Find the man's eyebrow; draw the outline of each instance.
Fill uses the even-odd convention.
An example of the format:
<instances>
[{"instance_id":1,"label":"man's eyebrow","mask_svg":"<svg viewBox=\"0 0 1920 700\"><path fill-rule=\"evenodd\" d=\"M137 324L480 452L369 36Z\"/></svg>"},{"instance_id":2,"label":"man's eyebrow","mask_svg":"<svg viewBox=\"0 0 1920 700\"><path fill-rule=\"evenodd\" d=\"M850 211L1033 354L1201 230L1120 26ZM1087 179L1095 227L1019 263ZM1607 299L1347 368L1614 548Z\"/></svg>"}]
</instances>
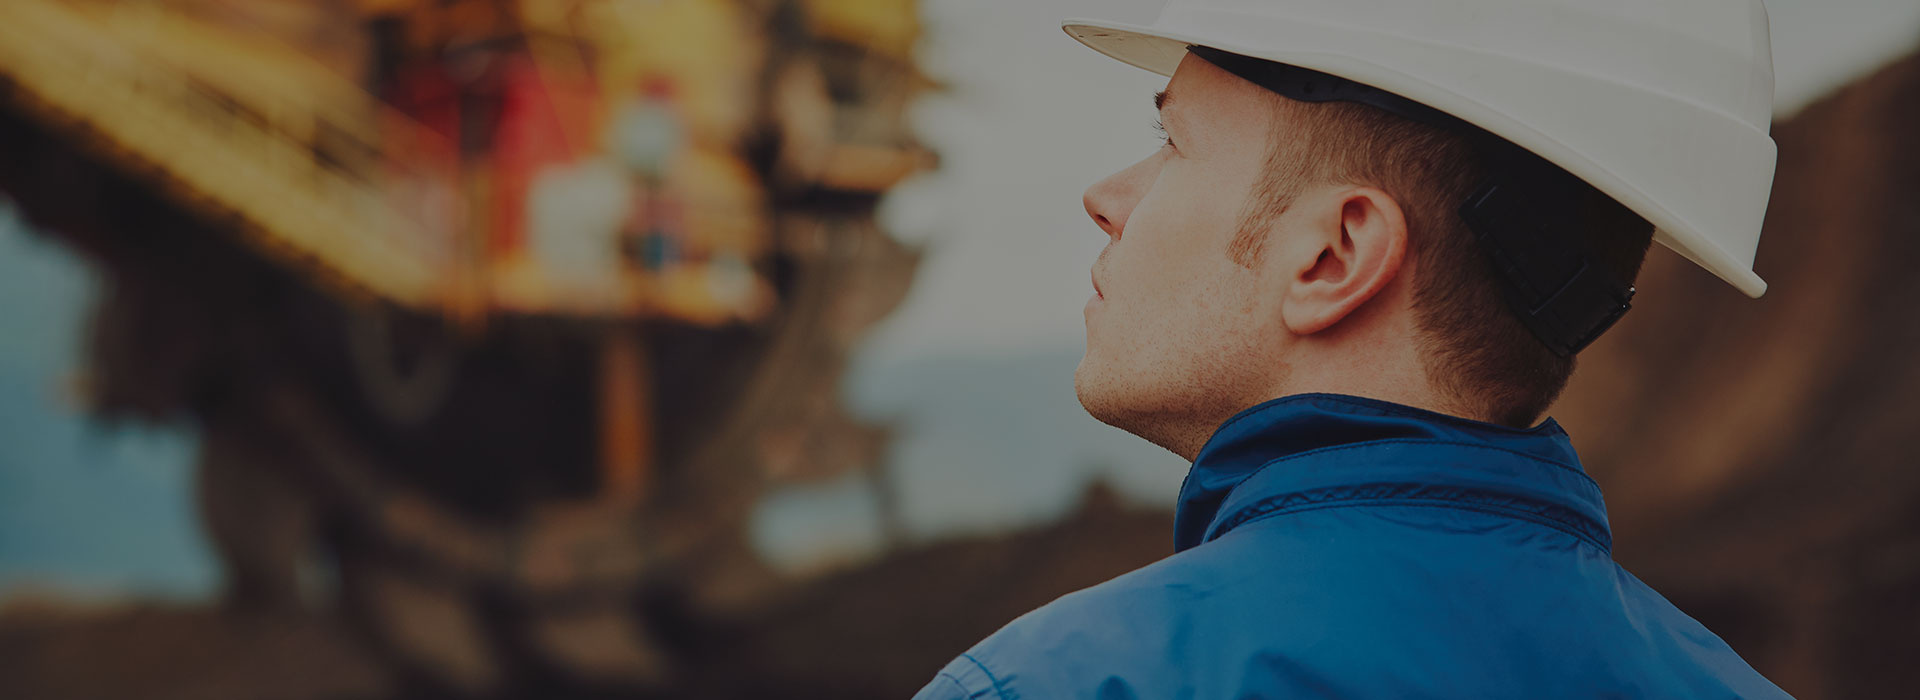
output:
<instances>
[{"instance_id":1,"label":"man's eyebrow","mask_svg":"<svg viewBox=\"0 0 1920 700\"><path fill-rule=\"evenodd\" d=\"M1157 111L1163 111L1167 104L1171 102L1172 96L1169 91L1160 91L1154 95L1154 104Z\"/></svg>"}]
</instances>

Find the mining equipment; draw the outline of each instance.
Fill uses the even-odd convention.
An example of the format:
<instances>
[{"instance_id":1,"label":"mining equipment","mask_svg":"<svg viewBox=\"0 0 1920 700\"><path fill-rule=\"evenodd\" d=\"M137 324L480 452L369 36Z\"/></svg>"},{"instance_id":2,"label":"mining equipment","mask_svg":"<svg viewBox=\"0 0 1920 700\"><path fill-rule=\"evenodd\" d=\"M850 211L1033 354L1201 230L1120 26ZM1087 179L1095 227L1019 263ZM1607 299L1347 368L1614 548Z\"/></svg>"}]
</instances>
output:
<instances>
[{"instance_id":1,"label":"mining equipment","mask_svg":"<svg viewBox=\"0 0 1920 700\"><path fill-rule=\"evenodd\" d=\"M770 485L868 470L879 464L888 428L851 419L837 402L837 383L850 345L903 297L920 254L881 231L874 219L880 195L935 160L909 133L905 109L930 84L913 62L920 27L913 0L10 0L0 4L0 189L37 228L87 257L102 281L79 392L96 417L191 424L202 444L198 475L201 514L227 577L226 602L240 610L337 605L410 689L448 696L499 696L554 689L662 687L676 672L672 619L750 601L774 580L744 541L749 509Z\"/></svg>"}]
</instances>

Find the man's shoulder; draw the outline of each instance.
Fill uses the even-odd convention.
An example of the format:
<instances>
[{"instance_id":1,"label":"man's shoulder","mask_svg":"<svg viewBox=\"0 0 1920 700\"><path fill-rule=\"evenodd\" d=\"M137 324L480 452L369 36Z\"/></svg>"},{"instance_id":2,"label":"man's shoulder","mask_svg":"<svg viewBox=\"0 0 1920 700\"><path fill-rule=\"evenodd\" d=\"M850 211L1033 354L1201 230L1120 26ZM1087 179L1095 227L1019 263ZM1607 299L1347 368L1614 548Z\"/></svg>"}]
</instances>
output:
<instances>
[{"instance_id":1,"label":"man's shoulder","mask_svg":"<svg viewBox=\"0 0 1920 700\"><path fill-rule=\"evenodd\" d=\"M1192 549L1083 590L1073 592L1017 618L949 663L916 699L1079 697L1101 690L1127 689L1130 694L1107 694L1100 697L1160 697L1137 686L1151 684L1159 673L1183 667L1182 646L1205 642L1210 634L1183 637L1174 630L1197 630L1194 621L1206 599L1221 583L1210 579L1207 558L1190 556Z\"/></svg>"},{"instance_id":2,"label":"man's shoulder","mask_svg":"<svg viewBox=\"0 0 1920 700\"><path fill-rule=\"evenodd\" d=\"M1470 691L1484 697L1524 697L1557 691L1661 690L1752 697L1780 696L1725 645L1598 553L1577 554L1550 542L1532 552L1507 546L1506 555L1453 549L1416 538L1376 537L1366 519L1351 514L1246 528L1091 588L1068 595L1021 617L953 661L919 698L1191 697L1196 698L1370 695Z\"/></svg>"},{"instance_id":3,"label":"man's shoulder","mask_svg":"<svg viewBox=\"0 0 1920 700\"><path fill-rule=\"evenodd\" d=\"M1418 609L1428 602L1431 590L1409 585L1393 571L1392 554L1383 556L1372 524L1296 521L1288 527L1249 526L1108 581L1067 595L1019 617L951 662L929 690L942 685L945 692L923 698L1006 697L1243 697L1247 688L1288 689L1311 693L1328 688L1322 673L1333 673L1380 648L1402 625L1390 620L1394 610Z\"/></svg>"},{"instance_id":4,"label":"man's shoulder","mask_svg":"<svg viewBox=\"0 0 1920 700\"><path fill-rule=\"evenodd\" d=\"M1266 600L1275 585L1289 582L1261 579L1256 562L1242 557L1234 545L1217 542L1177 554L1092 587L1071 593L1016 619L951 662L919 698L1156 697L1210 697L1218 694L1191 695L1197 688L1242 672L1241 645L1257 644L1259 655L1271 661L1290 655L1289 643L1310 637L1284 633L1286 629L1327 628L1310 620L1330 614L1328 607L1306 600ZM1271 631L1250 638L1243 633L1251 626Z\"/></svg>"}]
</instances>

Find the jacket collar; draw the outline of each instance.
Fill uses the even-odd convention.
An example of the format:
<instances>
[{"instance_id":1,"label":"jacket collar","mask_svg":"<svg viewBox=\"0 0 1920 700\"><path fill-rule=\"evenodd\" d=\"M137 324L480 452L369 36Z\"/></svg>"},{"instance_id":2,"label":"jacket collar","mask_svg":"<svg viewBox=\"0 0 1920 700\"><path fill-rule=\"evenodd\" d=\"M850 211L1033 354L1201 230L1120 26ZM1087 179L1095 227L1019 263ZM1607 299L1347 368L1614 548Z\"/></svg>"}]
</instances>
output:
<instances>
[{"instance_id":1,"label":"jacket collar","mask_svg":"<svg viewBox=\"0 0 1920 700\"><path fill-rule=\"evenodd\" d=\"M1175 551L1188 549L1220 536L1251 519L1295 508L1343 500L1392 501L1396 500L1455 501L1478 508L1510 512L1561 527L1607 550L1611 542L1600 488L1582 471L1567 434L1551 419L1532 429L1513 429L1370 399L1328 394L1304 394L1277 399L1249 408L1223 423L1199 453L1182 488L1176 514Z\"/></svg>"}]
</instances>

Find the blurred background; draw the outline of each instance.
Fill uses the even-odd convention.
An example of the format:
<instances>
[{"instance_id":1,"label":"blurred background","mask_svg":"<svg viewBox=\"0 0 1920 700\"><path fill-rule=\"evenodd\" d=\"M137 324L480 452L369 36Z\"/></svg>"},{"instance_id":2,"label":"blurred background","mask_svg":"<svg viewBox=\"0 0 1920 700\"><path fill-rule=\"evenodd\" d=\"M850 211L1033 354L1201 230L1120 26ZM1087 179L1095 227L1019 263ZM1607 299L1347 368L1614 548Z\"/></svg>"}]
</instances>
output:
<instances>
[{"instance_id":1,"label":"blurred background","mask_svg":"<svg viewBox=\"0 0 1920 700\"><path fill-rule=\"evenodd\" d=\"M1150 97L1162 80L1098 56L1060 35L1058 20L1081 13L1148 23L1158 0L0 0L0 698L906 698L956 653L1027 609L1166 555L1183 460L1085 417L1072 393L1089 267L1105 239L1081 212L1080 190L1155 148ZM1912 0L1770 0L1778 81L1779 176L1757 265L1772 291L1752 302L1661 248L1643 273L1639 308L1589 351L1557 415L1609 496L1618 558L1799 698L1892 697L1920 688L1920 449L1920 364L1920 9Z\"/></svg>"}]
</instances>

